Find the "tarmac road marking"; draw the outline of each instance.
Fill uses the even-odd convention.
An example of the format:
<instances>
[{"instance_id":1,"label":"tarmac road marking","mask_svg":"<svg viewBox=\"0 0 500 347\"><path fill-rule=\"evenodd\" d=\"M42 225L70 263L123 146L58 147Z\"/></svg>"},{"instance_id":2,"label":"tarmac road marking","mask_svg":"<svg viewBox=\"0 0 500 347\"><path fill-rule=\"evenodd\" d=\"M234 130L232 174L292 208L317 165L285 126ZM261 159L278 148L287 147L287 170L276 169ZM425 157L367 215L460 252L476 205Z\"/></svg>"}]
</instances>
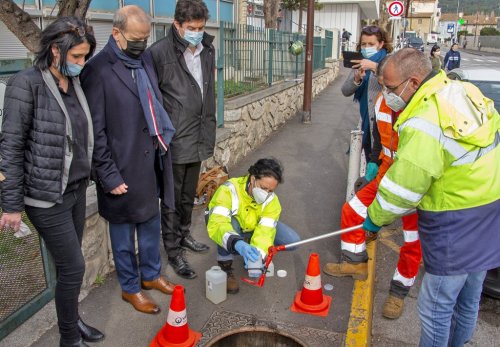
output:
<instances>
[{"instance_id":1,"label":"tarmac road marking","mask_svg":"<svg viewBox=\"0 0 500 347\"><path fill-rule=\"evenodd\" d=\"M354 285L350 315L345 341L345 347L366 347L371 345L371 336L373 309L373 305L375 274L376 246L377 242L371 242L367 245L368 261L368 277L366 281L356 280L354 281Z\"/></svg>"},{"instance_id":2,"label":"tarmac road marking","mask_svg":"<svg viewBox=\"0 0 500 347\"><path fill-rule=\"evenodd\" d=\"M496 62L498 61L492 60L488 60L488 62L498 63Z\"/></svg>"},{"instance_id":3,"label":"tarmac road marking","mask_svg":"<svg viewBox=\"0 0 500 347\"><path fill-rule=\"evenodd\" d=\"M475 61L479 62L483 62L483 60L481 59L472 59Z\"/></svg>"}]
</instances>

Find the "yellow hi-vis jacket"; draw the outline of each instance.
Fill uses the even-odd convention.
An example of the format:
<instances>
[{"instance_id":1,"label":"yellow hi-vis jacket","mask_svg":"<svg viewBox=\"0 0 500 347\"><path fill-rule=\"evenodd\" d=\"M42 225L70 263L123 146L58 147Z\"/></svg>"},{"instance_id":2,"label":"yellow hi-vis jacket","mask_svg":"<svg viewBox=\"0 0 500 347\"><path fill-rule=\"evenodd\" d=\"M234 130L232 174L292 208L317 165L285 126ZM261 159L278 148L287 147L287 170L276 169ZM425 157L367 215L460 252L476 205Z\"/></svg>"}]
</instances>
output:
<instances>
[{"instance_id":1,"label":"yellow hi-vis jacket","mask_svg":"<svg viewBox=\"0 0 500 347\"><path fill-rule=\"evenodd\" d=\"M473 84L449 80L443 70L427 81L419 88L398 118L394 128L399 132L399 142L395 161L381 181L375 199L368 209L368 215L375 224L380 226L389 224L398 217L417 207L419 220L419 233L426 271L434 275L453 275L483 271L500 266L500 230L500 116L494 107L493 101L487 98Z\"/></svg>"},{"instance_id":2,"label":"yellow hi-vis jacket","mask_svg":"<svg viewBox=\"0 0 500 347\"><path fill-rule=\"evenodd\" d=\"M265 202L259 205L255 201L247 192L246 188L249 183L249 175L230 179L218 188L211 200L208 207L209 211L209 217L207 226L209 237L215 242L230 252L234 252L234 244L238 241L244 239L233 228L231 222L231 217L234 217L238 222L243 232L253 232L251 239L250 244L258 248L264 256L267 254L268 248L274 244L274 240L276 233L276 226L281 213L281 206L278 198L274 193L270 194Z\"/></svg>"}]
</instances>

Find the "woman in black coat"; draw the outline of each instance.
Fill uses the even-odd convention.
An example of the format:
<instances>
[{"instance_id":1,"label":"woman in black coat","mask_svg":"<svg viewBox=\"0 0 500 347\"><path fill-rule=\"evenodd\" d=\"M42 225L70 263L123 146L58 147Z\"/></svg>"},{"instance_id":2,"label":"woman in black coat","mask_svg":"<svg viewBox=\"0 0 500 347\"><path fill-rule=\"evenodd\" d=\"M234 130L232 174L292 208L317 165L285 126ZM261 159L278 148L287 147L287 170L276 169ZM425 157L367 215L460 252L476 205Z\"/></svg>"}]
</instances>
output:
<instances>
[{"instance_id":1,"label":"woman in black coat","mask_svg":"<svg viewBox=\"0 0 500 347\"><path fill-rule=\"evenodd\" d=\"M97 45L91 28L75 17L62 17L50 24L42 33L34 66L13 76L8 83L5 96L5 114L3 118L2 131L0 171L6 176L2 183L1 202L3 214L0 220L0 229L9 228L18 231L21 223L21 212L25 211L46 245L54 259L57 271L57 282L55 292L55 301L60 335L60 346L87 346L84 341L96 342L103 339L104 335L96 329L85 324L80 318L78 312L78 298L85 270L85 263L81 249L86 207L86 188L89 180L91 160L93 151L93 133L89 107L77 77Z\"/></svg>"}]
</instances>

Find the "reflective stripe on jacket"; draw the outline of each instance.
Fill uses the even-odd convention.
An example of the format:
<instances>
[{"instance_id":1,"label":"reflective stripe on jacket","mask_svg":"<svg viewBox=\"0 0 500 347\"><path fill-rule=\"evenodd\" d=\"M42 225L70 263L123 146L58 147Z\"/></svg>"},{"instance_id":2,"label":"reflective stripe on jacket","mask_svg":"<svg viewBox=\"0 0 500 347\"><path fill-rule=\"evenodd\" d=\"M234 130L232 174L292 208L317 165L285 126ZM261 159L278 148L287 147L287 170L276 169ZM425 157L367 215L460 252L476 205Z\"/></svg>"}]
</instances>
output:
<instances>
[{"instance_id":1,"label":"reflective stripe on jacket","mask_svg":"<svg viewBox=\"0 0 500 347\"><path fill-rule=\"evenodd\" d=\"M241 177L233 178L227 181L217 189L209 204L209 217L207 226L209 237L215 242L229 251L233 251L234 243L238 240L242 239L234 229L231 224L231 217L236 218L240 225L243 232L253 232L250 244L256 247L266 254L269 247L273 245L276 232L276 226L280 216L281 210L281 206L278 198L273 192L263 204L259 205L254 200L247 192L247 187L249 175Z\"/></svg>"}]
</instances>

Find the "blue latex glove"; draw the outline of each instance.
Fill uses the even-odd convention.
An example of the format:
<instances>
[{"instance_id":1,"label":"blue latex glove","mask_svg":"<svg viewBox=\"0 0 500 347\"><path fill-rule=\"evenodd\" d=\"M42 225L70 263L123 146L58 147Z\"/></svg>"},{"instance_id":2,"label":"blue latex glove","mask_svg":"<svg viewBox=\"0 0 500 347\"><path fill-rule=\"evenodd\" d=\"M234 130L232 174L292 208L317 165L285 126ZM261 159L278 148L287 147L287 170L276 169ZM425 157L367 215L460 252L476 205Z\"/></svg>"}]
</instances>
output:
<instances>
[{"instance_id":1,"label":"blue latex glove","mask_svg":"<svg viewBox=\"0 0 500 347\"><path fill-rule=\"evenodd\" d=\"M379 167L376 163L372 162L369 162L367 165L366 171L365 178L368 182L372 181L377 175L379 168Z\"/></svg>"},{"instance_id":2,"label":"blue latex glove","mask_svg":"<svg viewBox=\"0 0 500 347\"><path fill-rule=\"evenodd\" d=\"M253 261L253 262L257 261L260 257L260 253L258 249L242 240L238 240L234 246L235 250L243 257L245 263L245 267L247 267L249 261Z\"/></svg>"},{"instance_id":3,"label":"blue latex glove","mask_svg":"<svg viewBox=\"0 0 500 347\"><path fill-rule=\"evenodd\" d=\"M381 228L381 227L374 224L371 220L369 216L368 214L363 224L362 228L366 231L373 233L377 233Z\"/></svg>"}]
</instances>

